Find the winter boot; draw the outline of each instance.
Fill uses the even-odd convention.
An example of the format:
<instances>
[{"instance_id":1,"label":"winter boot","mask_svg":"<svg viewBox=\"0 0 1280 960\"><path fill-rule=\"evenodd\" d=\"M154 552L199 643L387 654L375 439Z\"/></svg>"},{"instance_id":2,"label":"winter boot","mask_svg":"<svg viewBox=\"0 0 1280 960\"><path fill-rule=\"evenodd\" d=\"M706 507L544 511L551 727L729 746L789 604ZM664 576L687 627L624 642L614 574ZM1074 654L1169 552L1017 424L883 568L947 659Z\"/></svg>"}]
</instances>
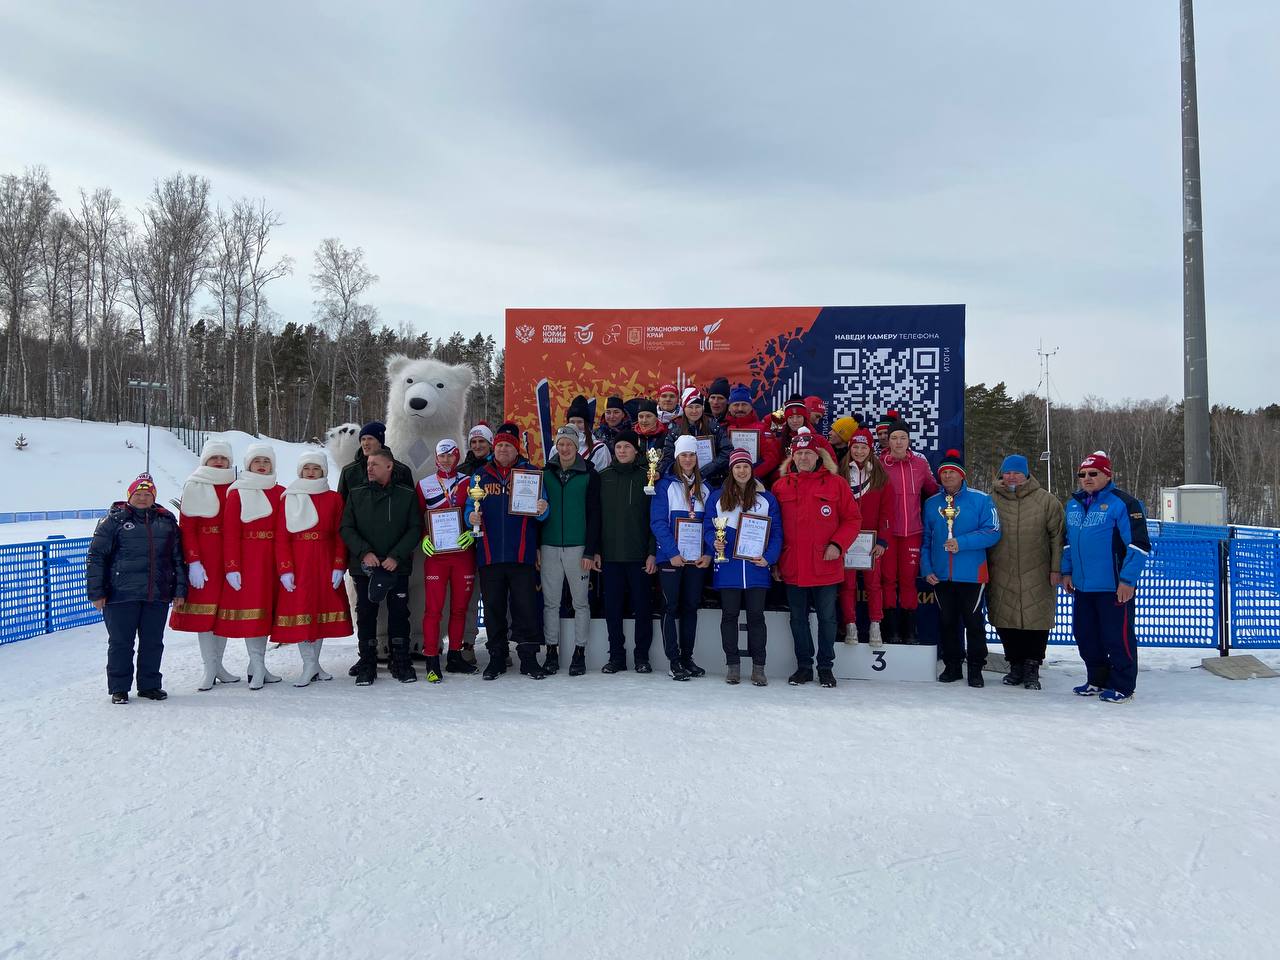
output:
<instances>
[{"instance_id":1,"label":"winter boot","mask_svg":"<svg viewBox=\"0 0 1280 960\"><path fill-rule=\"evenodd\" d=\"M367 686L373 684L376 679L378 667L376 656L375 641L371 640L361 640L358 645L359 649L359 658L353 668L356 686Z\"/></svg>"},{"instance_id":2,"label":"winter boot","mask_svg":"<svg viewBox=\"0 0 1280 960\"><path fill-rule=\"evenodd\" d=\"M333 676L324 670L320 663L320 657L323 645L323 639L318 639L314 641L315 659L315 679L322 681L333 681Z\"/></svg>"},{"instance_id":3,"label":"winter boot","mask_svg":"<svg viewBox=\"0 0 1280 960\"><path fill-rule=\"evenodd\" d=\"M498 652L490 651L490 655L488 663L482 674L482 679L489 681L493 680L505 673L507 669L504 652Z\"/></svg>"},{"instance_id":4,"label":"winter boot","mask_svg":"<svg viewBox=\"0 0 1280 960\"><path fill-rule=\"evenodd\" d=\"M611 655L609 660L602 668L601 672L607 674L614 674L627 671L627 665L625 657L625 653L616 656ZM641 662L637 661L637 671L639 668Z\"/></svg>"},{"instance_id":5,"label":"winter boot","mask_svg":"<svg viewBox=\"0 0 1280 960\"><path fill-rule=\"evenodd\" d=\"M314 680L318 679L318 669L316 644L312 642L301 642L296 644L302 663L302 668L298 677L294 682L293 686L299 688L308 686Z\"/></svg>"},{"instance_id":6,"label":"winter boot","mask_svg":"<svg viewBox=\"0 0 1280 960\"><path fill-rule=\"evenodd\" d=\"M219 664L216 651L217 639L210 632L199 632L198 637L198 642L204 669L203 676L197 689L202 692L212 689L217 681Z\"/></svg>"},{"instance_id":7,"label":"winter boot","mask_svg":"<svg viewBox=\"0 0 1280 960\"><path fill-rule=\"evenodd\" d=\"M559 669L558 645L549 645L547 649L544 662L541 669L544 675L549 676L557 674Z\"/></svg>"},{"instance_id":8,"label":"winter boot","mask_svg":"<svg viewBox=\"0 0 1280 960\"><path fill-rule=\"evenodd\" d=\"M402 683L412 683L417 681L417 675L410 656L408 638L395 638L389 641L389 658L392 676Z\"/></svg>"},{"instance_id":9,"label":"winter boot","mask_svg":"<svg viewBox=\"0 0 1280 960\"><path fill-rule=\"evenodd\" d=\"M730 685L738 685L740 682L740 663L727 664L725 682Z\"/></svg>"},{"instance_id":10,"label":"winter boot","mask_svg":"<svg viewBox=\"0 0 1280 960\"><path fill-rule=\"evenodd\" d=\"M111 702L114 704L127 704L129 701L129 694L126 692L116 692L111 694Z\"/></svg>"},{"instance_id":11,"label":"winter boot","mask_svg":"<svg viewBox=\"0 0 1280 960\"><path fill-rule=\"evenodd\" d=\"M813 681L814 677L812 668L798 668L788 679L788 685L797 686L808 683Z\"/></svg>"},{"instance_id":12,"label":"winter boot","mask_svg":"<svg viewBox=\"0 0 1280 960\"><path fill-rule=\"evenodd\" d=\"M462 646L461 655L462 660L474 667L477 665L477 660L474 647L474 642L469 643L464 642ZM448 669L446 664L446 670Z\"/></svg>"},{"instance_id":13,"label":"winter boot","mask_svg":"<svg viewBox=\"0 0 1280 960\"><path fill-rule=\"evenodd\" d=\"M962 667L958 664L948 664L944 669L938 678L939 682L950 683L963 679L963 672Z\"/></svg>"},{"instance_id":14,"label":"winter boot","mask_svg":"<svg viewBox=\"0 0 1280 960\"><path fill-rule=\"evenodd\" d=\"M676 658L669 661L669 674L672 679L678 681L687 681L692 678L685 666L684 661L679 658Z\"/></svg>"},{"instance_id":15,"label":"winter boot","mask_svg":"<svg viewBox=\"0 0 1280 960\"><path fill-rule=\"evenodd\" d=\"M900 642L906 644L918 644L918 639L916 626L917 610L900 610Z\"/></svg>"},{"instance_id":16,"label":"winter boot","mask_svg":"<svg viewBox=\"0 0 1280 960\"><path fill-rule=\"evenodd\" d=\"M569 669L569 677L584 675L586 671L585 660L585 649L581 646L575 646Z\"/></svg>"},{"instance_id":17,"label":"winter boot","mask_svg":"<svg viewBox=\"0 0 1280 960\"><path fill-rule=\"evenodd\" d=\"M444 669L446 673L475 674L478 668L475 666L474 659L469 663L465 658L465 652L454 649L448 651Z\"/></svg>"},{"instance_id":18,"label":"winter boot","mask_svg":"<svg viewBox=\"0 0 1280 960\"><path fill-rule=\"evenodd\" d=\"M547 675L545 669L538 663L536 655L537 648L536 644L517 644L517 653L520 664L520 673L536 680L544 679Z\"/></svg>"},{"instance_id":19,"label":"winter boot","mask_svg":"<svg viewBox=\"0 0 1280 960\"><path fill-rule=\"evenodd\" d=\"M869 646L873 649L881 649L884 645L884 641L881 629L881 623L874 621L870 623L869 632Z\"/></svg>"},{"instance_id":20,"label":"winter boot","mask_svg":"<svg viewBox=\"0 0 1280 960\"><path fill-rule=\"evenodd\" d=\"M265 654L267 643L267 637L254 637L245 639L249 660L249 690L260 690L266 682Z\"/></svg>"},{"instance_id":21,"label":"winter boot","mask_svg":"<svg viewBox=\"0 0 1280 960\"><path fill-rule=\"evenodd\" d=\"M895 643L899 641L898 628L898 620L899 610L895 607L886 607L883 612L881 627L882 638L885 643Z\"/></svg>"},{"instance_id":22,"label":"winter boot","mask_svg":"<svg viewBox=\"0 0 1280 960\"><path fill-rule=\"evenodd\" d=\"M754 686L761 687L768 685L768 681L765 675L765 669L763 664L754 664L752 668L751 677L751 682Z\"/></svg>"},{"instance_id":23,"label":"winter boot","mask_svg":"<svg viewBox=\"0 0 1280 960\"><path fill-rule=\"evenodd\" d=\"M424 671L427 682L432 683L438 683L442 682L443 674L441 669L438 655L427 655L424 659Z\"/></svg>"},{"instance_id":24,"label":"winter boot","mask_svg":"<svg viewBox=\"0 0 1280 960\"><path fill-rule=\"evenodd\" d=\"M137 695L141 698L157 701L161 701L166 700L168 695L163 689L155 688L156 689L138 690ZM1109 692L1115 694L1114 690Z\"/></svg>"},{"instance_id":25,"label":"winter boot","mask_svg":"<svg viewBox=\"0 0 1280 960\"><path fill-rule=\"evenodd\" d=\"M705 675L706 671L695 663L690 656L685 656L682 661L685 671L693 678L701 677Z\"/></svg>"},{"instance_id":26,"label":"winter boot","mask_svg":"<svg viewBox=\"0 0 1280 960\"><path fill-rule=\"evenodd\" d=\"M648 674L653 672L652 666L649 660L644 660L636 659L634 669L637 674Z\"/></svg>"},{"instance_id":27,"label":"winter boot","mask_svg":"<svg viewBox=\"0 0 1280 960\"><path fill-rule=\"evenodd\" d=\"M821 688L833 688L837 686L837 682L832 669L828 668L820 668L818 671L818 677Z\"/></svg>"},{"instance_id":28,"label":"winter boot","mask_svg":"<svg viewBox=\"0 0 1280 960\"><path fill-rule=\"evenodd\" d=\"M1024 681L1026 666L1023 661L1009 660L1010 671L1002 677L1002 684L1013 686L1021 685Z\"/></svg>"},{"instance_id":29,"label":"winter boot","mask_svg":"<svg viewBox=\"0 0 1280 960\"><path fill-rule=\"evenodd\" d=\"M985 686L985 681L982 672L983 664L971 662L967 666L967 682L969 687L974 688L981 688Z\"/></svg>"},{"instance_id":30,"label":"winter boot","mask_svg":"<svg viewBox=\"0 0 1280 960\"><path fill-rule=\"evenodd\" d=\"M856 645L858 641L857 632L857 626L855 622L850 622L846 624L843 641L846 645Z\"/></svg>"},{"instance_id":31,"label":"winter boot","mask_svg":"<svg viewBox=\"0 0 1280 960\"><path fill-rule=\"evenodd\" d=\"M1042 690L1039 674L1039 670L1040 662L1032 660L1026 662L1022 680L1024 688L1030 690Z\"/></svg>"}]
</instances>

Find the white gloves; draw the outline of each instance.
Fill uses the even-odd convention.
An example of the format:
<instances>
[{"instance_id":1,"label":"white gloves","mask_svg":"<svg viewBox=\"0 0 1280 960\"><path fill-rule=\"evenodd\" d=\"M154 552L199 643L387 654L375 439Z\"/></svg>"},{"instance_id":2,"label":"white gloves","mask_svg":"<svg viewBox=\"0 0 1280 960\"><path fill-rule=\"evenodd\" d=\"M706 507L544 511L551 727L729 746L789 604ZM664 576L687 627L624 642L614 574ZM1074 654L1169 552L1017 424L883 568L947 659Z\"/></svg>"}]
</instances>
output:
<instances>
[{"instance_id":1,"label":"white gloves","mask_svg":"<svg viewBox=\"0 0 1280 960\"><path fill-rule=\"evenodd\" d=\"M295 580L295 575L291 572L286 572L279 577L280 581L285 590L291 593L296 589Z\"/></svg>"},{"instance_id":2,"label":"white gloves","mask_svg":"<svg viewBox=\"0 0 1280 960\"><path fill-rule=\"evenodd\" d=\"M333 590L336 590L340 588L343 582L345 571L342 569L335 569L333 572L331 581Z\"/></svg>"},{"instance_id":3,"label":"white gloves","mask_svg":"<svg viewBox=\"0 0 1280 960\"><path fill-rule=\"evenodd\" d=\"M188 581L190 586L196 589L201 589L206 585L208 578L205 569L200 561L195 561L189 565L188 572Z\"/></svg>"},{"instance_id":4,"label":"white gloves","mask_svg":"<svg viewBox=\"0 0 1280 960\"><path fill-rule=\"evenodd\" d=\"M228 584L233 590L238 591L241 589L241 574L237 571L233 571L226 574L226 580Z\"/></svg>"}]
</instances>

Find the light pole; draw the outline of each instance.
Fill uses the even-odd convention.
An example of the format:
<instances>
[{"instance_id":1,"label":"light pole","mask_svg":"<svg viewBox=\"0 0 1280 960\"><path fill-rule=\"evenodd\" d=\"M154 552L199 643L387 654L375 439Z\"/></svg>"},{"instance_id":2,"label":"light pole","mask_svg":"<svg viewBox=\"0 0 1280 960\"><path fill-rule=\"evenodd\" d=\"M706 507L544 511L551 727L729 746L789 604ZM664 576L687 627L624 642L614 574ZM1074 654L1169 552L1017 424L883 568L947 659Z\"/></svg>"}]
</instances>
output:
<instances>
[{"instance_id":1,"label":"light pole","mask_svg":"<svg viewBox=\"0 0 1280 960\"><path fill-rule=\"evenodd\" d=\"M1192 0L1180 0L1182 169L1183 181L1184 333L1184 484L1211 484L1210 431L1209 419L1200 165L1198 137L1198 109Z\"/></svg>"},{"instance_id":2,"label":"light pole","mask_svg":"<svg viewBox=\"0 0 1280 960\"><path fill-rule=\"evenodd\" d=\"M348 407L348 420L354 423L356 410L360 401L360 397L353 395L345 395L344 399Z\"/></svg>"},{"instance_id":3,"label":"light pole","mask_svg":"<svg viewBox=\"0 0 1280 960\"><path fill-rule=\"evenodd\" d=\"M129 387L144 390L144 420L146 427L146 472L150 474L150 460L151 428L149 414L149 398L152 391L168 392L168 385L160 383L144 381L136 379L131 379L127 382Z\"/></svg>"}]
</instances>

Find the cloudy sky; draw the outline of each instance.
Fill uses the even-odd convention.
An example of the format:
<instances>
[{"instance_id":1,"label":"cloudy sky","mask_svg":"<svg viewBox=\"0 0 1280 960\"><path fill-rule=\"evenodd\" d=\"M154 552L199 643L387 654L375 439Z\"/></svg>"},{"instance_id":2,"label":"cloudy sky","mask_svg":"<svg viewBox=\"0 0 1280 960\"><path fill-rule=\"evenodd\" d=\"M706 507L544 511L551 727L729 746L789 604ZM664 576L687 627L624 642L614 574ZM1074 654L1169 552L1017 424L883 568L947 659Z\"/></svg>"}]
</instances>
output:
<instances>
[{"instance_id":1,"label":"cloudy sky","mask_svg":"<svg viewBox=\"0 0 1280 960\"><path fill-rule=\"evenodd\" d=\"M245 2L193 3L0 0L0 173L44 163L62 197L109 185L136 209L156 178L180 169L209 176L218 198L265 197L287 220L277 240L299 269L275 289L273 305L287 320L309 318L311 251L327 235L362 247L380 280L372 298L385 321L440 333L458 329L500 333L506 306L624 307L967 303L968 379L1032 390L1039 382L1037 343L1060 348L1052 368L1056 399L1181 396L1182 319L1178 0L1085 0L1079 3L925 0L561 2ZM1276 402L1275 294L1264 279L1278 264L1280 5L1271 0L1199 5L1197 19L1212 402L1251 406Z\"/></svg>"}]
</instances>

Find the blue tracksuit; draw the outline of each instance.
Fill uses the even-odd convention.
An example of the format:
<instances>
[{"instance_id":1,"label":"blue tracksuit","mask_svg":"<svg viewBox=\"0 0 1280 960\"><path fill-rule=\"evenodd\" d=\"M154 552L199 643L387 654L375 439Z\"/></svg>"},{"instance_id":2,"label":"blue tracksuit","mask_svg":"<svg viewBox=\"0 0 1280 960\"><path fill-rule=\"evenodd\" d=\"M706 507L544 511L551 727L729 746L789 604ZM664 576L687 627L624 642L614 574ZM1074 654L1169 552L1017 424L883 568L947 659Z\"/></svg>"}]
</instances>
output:
<instances>
[{"instance_id":1,"label":"blue tracksuit","mask_svg":"<svg viewBox=\"0 0 1280 960\"><path fill-rule=\"evenodd\" d=\"M782 547L782 523L778 503L771 493L762 491L758 493L755 508L745 512L770 516L770 529L763 557L770 567L760 567L747 561L733 558L740 511L731 512L725 531L725 563L713 564L713 587L718 590L727 588L744 589L770 587L773 581L769 568L778 562ZM715 527L713 521L719 514L720 490L715 490L710 497L710 505L703 519L705 552L715 558Z\"/></svg>"},{"instance_id":2,"label":"blue tracksuit","mask_svg":"<svg viewBox=\"0 0 1280 960\"><path fill-rule=\"evenodd\" d=\"M953 522L954 535L960 548L958 554L947 553L944 548L947 537L947 522L941 511L946 507L945 492L938 493L927 500L923 509L923 527L920 561L920 577L936 575L940 580L969 583L988 583L987 548L995 545L1001 538L999 516L991 497L962 485L954 499L954 505L959 511Z\"/></svg>"},{"instance_id":3,"label":"blue tracksuit","mask_svg":"<svg viewBox=\"0 0 1280 960\"><path fill-rule=\"evenodd\" d=\"M1115 590L1120 582L1136 586L1151 549L1143 508L1134 497L1110 483L1093 495L1078 490L1066 506L1066 536L1060 572L1073 579L1073 631L1081 657L1087 665L1088 683L1132 695L1136 682L1136 646L1134 640L1134 599L1124 604L1117 603Z\"/></svg>"}]
</instances>

